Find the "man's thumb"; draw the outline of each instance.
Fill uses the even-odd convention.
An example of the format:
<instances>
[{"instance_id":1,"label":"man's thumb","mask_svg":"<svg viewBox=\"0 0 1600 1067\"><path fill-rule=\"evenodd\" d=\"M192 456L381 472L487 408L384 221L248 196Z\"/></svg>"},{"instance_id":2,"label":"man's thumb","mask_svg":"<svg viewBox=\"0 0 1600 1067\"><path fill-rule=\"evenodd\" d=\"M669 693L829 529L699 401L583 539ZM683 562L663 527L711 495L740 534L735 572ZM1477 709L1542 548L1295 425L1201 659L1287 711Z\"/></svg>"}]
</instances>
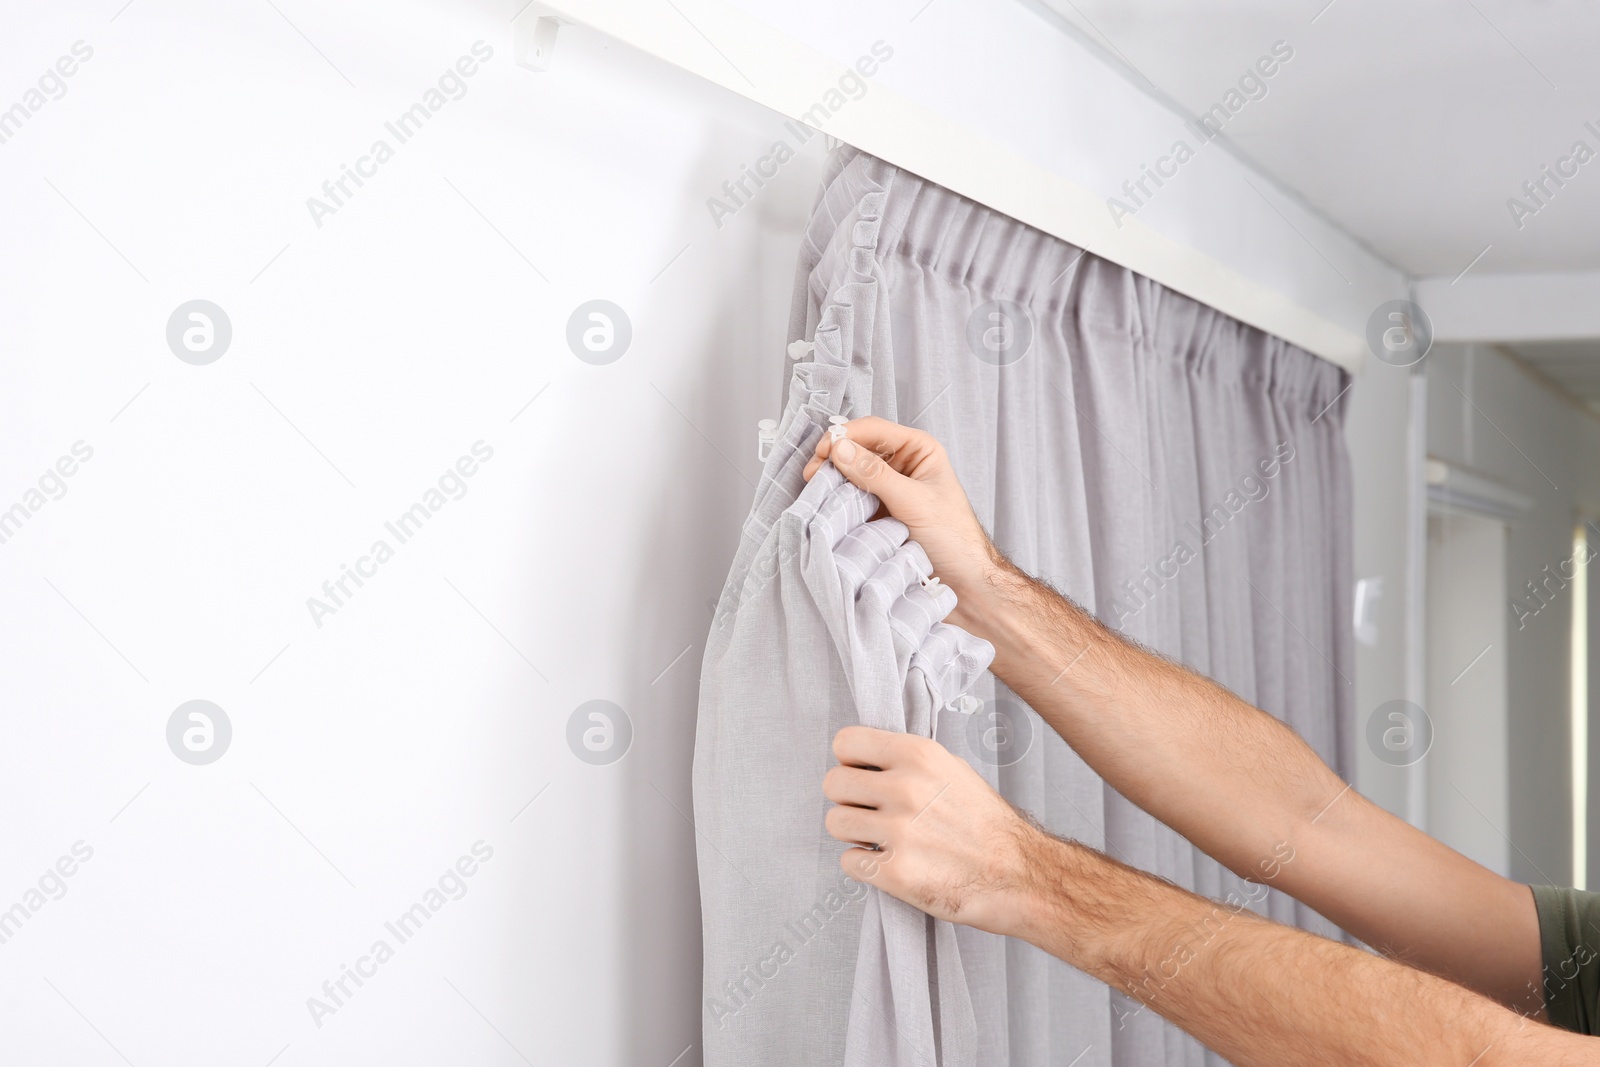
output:
<instances>
[{"instance_id":1,"label":"man's thumb","mask_svg":"<svg viewBox=\"0 0 1600 1067\"><path fill-rule=\"evenodd\" d=\"M894 514L901 505L908 503L907 494L914 489L912 481L893 469L889 464L871 450L858 445L847 438L842 438L832 445L830 457L836 468L853 484L877 496L890 513Z\"/></svg>"}]
</instances>

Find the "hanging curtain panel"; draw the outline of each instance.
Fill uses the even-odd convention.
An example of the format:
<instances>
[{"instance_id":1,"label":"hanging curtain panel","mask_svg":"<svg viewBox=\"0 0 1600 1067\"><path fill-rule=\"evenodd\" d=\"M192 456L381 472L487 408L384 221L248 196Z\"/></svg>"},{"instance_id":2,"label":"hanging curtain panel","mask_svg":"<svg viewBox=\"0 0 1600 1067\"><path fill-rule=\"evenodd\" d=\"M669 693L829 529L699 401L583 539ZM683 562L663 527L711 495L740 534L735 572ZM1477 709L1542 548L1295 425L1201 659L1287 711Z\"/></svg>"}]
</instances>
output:
<instances>
[{"instance_id":1,"label":"hanging curtain panel","mask_svg":"<svg viewBox=\"0 0 1600 1067\"><path fill-rule=\"evenodd\" d=\"M827 468L808 486L799 473L831 415L877 415L928 430L945 445L983 523L1006 554L1129 636L1204 673L1292 726L1343 776L1353 771L1349 470L1342 434L1345 372L1289 344L847 146L835 152L801 252L790 337L812 344L788 369L783 416L706 646L693 779L703 906L705 1062L709 1065L960 1065L1174 1067L1224 1062L1132 1000L1024 943L934 921L841 874L821 792L835 731L853 722L932 735L1048 827L1199 893L1333 937L1341 934L1309 908L1232 875L1106 786L1026 705L985 672L993 649L941 620L955 603L947 590L923 587L928 562L894 519L870 520L877 504ZM1152 973L1144 993L1159 999L1163 977Z\"/></svg>"}]
</instances>

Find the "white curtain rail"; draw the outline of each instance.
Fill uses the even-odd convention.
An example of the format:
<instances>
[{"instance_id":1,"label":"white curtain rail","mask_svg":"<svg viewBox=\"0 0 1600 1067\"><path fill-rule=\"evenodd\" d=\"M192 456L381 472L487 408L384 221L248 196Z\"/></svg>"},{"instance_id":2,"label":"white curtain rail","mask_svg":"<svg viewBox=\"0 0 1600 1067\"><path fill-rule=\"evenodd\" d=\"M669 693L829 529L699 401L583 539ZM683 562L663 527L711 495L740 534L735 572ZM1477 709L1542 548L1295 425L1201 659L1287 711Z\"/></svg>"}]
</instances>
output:
<instances>
[{"instance_id":1,"label":"white curtain rail","mask_svg":"<svg viewBox=\"0 0 1600 1067\"><path fill-rule=\"evenodd\" d=\"M828 134L1049 234L1053 235L1358 373L1366 350L1364 338L1290 297L1131 217L1115 226L1102 199L1088 189L1031 162L980 133L882 87L877 88L830 118ZM839 63L721 0L695 0L692 25L673 5L656 0L536 0L516 9L512 25L516 62L532 70L548 70L557 60L557 40L567 24L587 27L698 76L798 122L816 103L817 86L836 81L845 70ZM742 71L759 71L759 80L748 79Z\"/></svg>"}]
</instances>

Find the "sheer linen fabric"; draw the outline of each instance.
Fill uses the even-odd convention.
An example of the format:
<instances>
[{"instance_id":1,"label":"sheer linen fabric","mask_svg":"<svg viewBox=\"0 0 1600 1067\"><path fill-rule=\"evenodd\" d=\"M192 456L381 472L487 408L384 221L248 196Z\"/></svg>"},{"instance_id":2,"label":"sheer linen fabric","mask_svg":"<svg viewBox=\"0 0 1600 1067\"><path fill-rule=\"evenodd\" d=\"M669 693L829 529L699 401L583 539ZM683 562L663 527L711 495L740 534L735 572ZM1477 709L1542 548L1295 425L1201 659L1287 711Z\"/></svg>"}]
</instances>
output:
<instances>
[{"instance_id":1,"label":"sheer linen fabric","mask_svg":"<svg viewBox=\"0 0 1600 1067\"><path fill-rule=\"evenodd\" d=\"M1005 553L1129 636L1206 674L1291 725L1342 775L1353 765L1349 482L1342 427L1347 376L1337 367L1150 281L846 146L834 153L801 252L790 337L815 341L812 355L791 368L779 440L751 516L779 516L799 495L798 468L829 414L875 415L927 429L945 445L981 519ZM784 610L745 595L766 545L747 524L704 659L694 779L704 922L706 1064L958 1063L1044 1065L1173 1067L1224 1062L1135 1002L1026 944L955 926L950 950L929 920L927 964L908 980L872 979L878 933L863 941L863 902L883 896L841 878L820 792L833 732L858 714L844 670L783 622ZM945 707L965 685L949 684L930 702L930 732L1048 827L1222 902L1336 937L1336 928L1286 896L1242 882L1109 788L1019 699L986 673L973 686L984 707L971 717ZM774 934L832 892L840 906L778 974L730 1016L726 981L773 950ZM893 1030L914 1027L894 1058L847 1058L845 1039L865 999ZM1170 974L1155 969L1141 986L1157 1002ZM760 650L739 639L748 625L763 636ZM764 673L764 684L728 684ZM971 636L945 626L950 643Z\"/></svg>"},{"instance_id":2,"label":"sheer linen fabric","mask_svg":"<svg viewBox=\"0 0 1600 1067\"><path fill-rule=\"evenodd\" d=\"M694 782L705 929L706 1063L977 1065L976 1026L953 926L840 874L840 845L825 833L819 753L830 754L832 734L851 723L931 736L939 709L968 689L993 658L990 645L941 621L956 604L952 590L931 580L929 560L897 519L871 519L880 504L827 465L807 485L801 474L829 418L848 405L852 305L839 302L819 332L813 358L796 368L786 411L713 624L703 668Z\"/></svg>"}]
</instances>

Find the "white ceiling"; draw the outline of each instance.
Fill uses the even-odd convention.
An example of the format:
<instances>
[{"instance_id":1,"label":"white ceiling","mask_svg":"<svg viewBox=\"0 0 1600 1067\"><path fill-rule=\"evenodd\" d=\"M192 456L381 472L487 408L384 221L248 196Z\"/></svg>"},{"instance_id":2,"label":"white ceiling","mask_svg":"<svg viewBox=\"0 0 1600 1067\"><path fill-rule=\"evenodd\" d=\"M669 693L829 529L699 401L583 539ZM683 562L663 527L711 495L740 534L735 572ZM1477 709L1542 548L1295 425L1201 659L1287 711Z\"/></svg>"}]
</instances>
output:
<instances>
[{"instance_id":1,"label":"white ceiling","mask_svg":"<svg viewBox=\"0 0 1600 1067\"><path fill-rule=\"evenodd\" d=\"M1514 354L1526 361L1571 396L1584 402L1600 414L1600 341L1568 341L1523 342L1504 345Z\"/></svg>"},{"instance_id":2,"label":"white ceiling","mask_svg":"<svg viewBox=\"0 0 1600 1067\"><path fill-rule=\"evenodd\" d=\"M1334 0L1037 0L1029 2L1052 10L1192 116L1216 104L1253 62L1282 39L1295 53L1267 84L1268 95L1245 106L1226 126L1226 135L1243 156L1392 262L1413 274L1455 276L1471 264L1474 273L1600 269L1600 137L1583 128L1588 119L1600 130L1600 4L1586 0ZM1598 154L1518 230L1506 202L1547 163L1552 165L1581 139Z\"/></svg>"}]
</instances>

